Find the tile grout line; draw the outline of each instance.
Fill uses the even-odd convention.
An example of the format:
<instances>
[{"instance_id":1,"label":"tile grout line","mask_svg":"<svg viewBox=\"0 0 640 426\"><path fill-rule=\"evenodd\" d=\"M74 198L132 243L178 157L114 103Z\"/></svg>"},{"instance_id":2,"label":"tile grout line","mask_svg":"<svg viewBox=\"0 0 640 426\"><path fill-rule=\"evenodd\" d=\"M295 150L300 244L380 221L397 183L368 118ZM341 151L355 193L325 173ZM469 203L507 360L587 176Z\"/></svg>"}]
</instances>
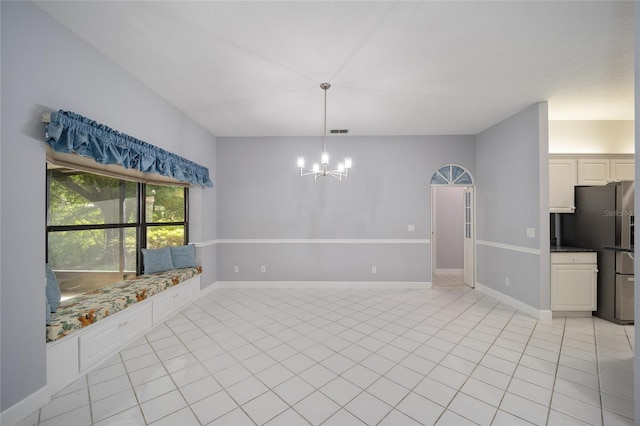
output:
<instances>
[{"instance_id":1,"label":"tile grout line","mask_svg":"<svg viewBox=\"0 0 640 426\"><path fill-rule=\"evenodd\" d=\"M605 426L604 415L604 409L603 398L602 396L603 392L602 385L600 377L600 358L598 348L598 340L595 322L594 323L592 318L593 333L594 341L594 345L596 360L596 375L598 383L598 393L600 404L600 416L601 424Z\"/></svg>"},{"instance_id":2,"label":"tile grout line","mask_svg":"<svg viewBox=\"0 0 640 426\"><path fill-rule=\"evenodd\" d=\"M443 330L448 325L452 323L457 319L459 318L466 312L470 309L477 303L484 298L484 297L485 296L475 299L473 303L468 306L456 316L452 319L445 325L442 326L438 331L438 332ZM440 419L443 414L447 411L450 404L460 391L460 390L464 385L470 376L470 374L465 381L456 392L449 402L446 407L443 407L444 411L440 414L436 420L436 422ZM455 299L451 301L452 302L444 306L438 311L436 313L459 300L461 298L469 294L470 294L472 289L468 289L470 290L465 292ZM491 309L486 312L480 321L481 321L491 314L491 312L501 303L497 302L496 302ZM410 392L414 392L413 391L424 379L424 378L428 378L428 374L423 376L423 380L422 380L418 383L412 388L411 387ZM460 345L459 341L458 341L451 350L446 353L447 355L451 354L454 348ZM435 363L434 369L435 368L440 365L441 365L442 360L446 358L446 354L439 362ZM463 337L467 337L469 333L475 329L475 326L466 333L468 334L462 335ZM398 405L405 399L408 394L400 401L399 401L393 409L396 409L397 405ZM515 313L515 311L507 322L506 325L509 322ZM410 354L414 354L415 350L414 351L409 353ZM480 362L476 363L476 367L477 369L477 364L478 366ZM449 368L450 367L442 366L445 368ZM444 385L449 387L449 386L443 383L442 384ZM441 404L435 403L439 406ZM435 337L435 334L432 336L431 337ZM494 340L497 339L497 335ZM457 356L454 353L453 356ZM473 371L472 369L472 373L475 369L475 367ZM455 342L451 342L449 343L453 343ZM387 416L390 414L389 412ZM381 421L385 419L383 417L383 419ZM437 381L440 383L442 382ZM486 356L486 351L485 354Z\"/></svg>"},{"instance_id":3,"label":"tile grout line","mask_svg":"<svg viewBox=\"0 0 640 426\"><path fill-rule=\"evenodd\" d=\"M476 364L474 368L460 387L445 409L445 413L447 409L448 410L451 403L459 393L473 373L478 367L487 354L489 350L488 349ZM502 404L502 400L507 391L508 386L511 380L511 378L508 384L507 383L507 388L505 388L503 396L502 396L498 405L496 408L496 411L492 417L491 422L493 422L497 413L500 409L500 405ZM517 310L511 314L509 320L505 324L501 330L501 332L505 330L506 327L513 318ZM495 342L499 337L501 333L498 333L495 337L490 347L492 347ZM500 303L496 304L497 307ZM489 312L487 315L491 314ZM478 326L476 325L474 329ZM469 395L472 399L473 397ZM510 376L513 378L513 375ZM474 421L469 419L467 420ZM485 316L483 319L487 317ZM477 400L477 398L473 398L475 399ZM485 401L480 401L483 402Z\"/></svg>"},{"instance_id":4,"label":"tile grout line","mask_svg":"<svg viewBox=\"0 0 640 426\"><path fill-rule=\"evenodd\" d=\"M473 373L494 347L506 350L514 350L495 344L502 336L507 342L513 339L503 334L507 331L516 335L525 336L516 328L528 329L526 342L515 363L515 369L520 366L527 348L532 340L540 323L537 319L532 328L523 321L518 322L520 310L500 310L501 303L486 296L479 297L469 288L462 292L454 287L445 287L433 292L424 293L420 303L406 303L411 300L409 292L396 293L390 290L377 293L367 292L363 296L359 293L349 291L345 292L327 291L317 297L310 291L301 291L293 297L279 291L274 296L263 290L254 295L234 288L230 294L214 292L224 298L213 303L213 297L207 302L193 305L198 311L186 312L187 308L163 322L170 335L151 341L147 337L148 333L142 336L173 384L175 389L153 397L149 401L163 396L176 390L189 408L192 415L199 420L183 393L182 388L206 377L211 377L234 403L236 407L212 420L213 422L238 408L252 423L256 422L242 406L271 391L287 407L266 421L271 421L289 410L307 420L294 406L317 392L340 407L319 423L325 423L342 410L364 421L345 407L365 392L392 408L377 422L382 422L396 410L410 418L408 414L397 408L429 375L436 367L451 368L441 363L451 355L474 364L469 374L460 372L457 368L451 370L467 376L438 416L436 422L448 411L457 414L449 409L452 402L460 393L483 403L475 397L461 391ZM427 343L435 337L453 345L437 362L425 359L435 365L426 374L401 364L411 355L422 358L416 351ZM234 360L234 364L215 371L223 371L234 366L240 366L251 374L229 386L222 386L209 369L203 366L203 362L223 354ZM196 361L192 364L174 371L174 373L200 364L207 374L179 387L169 371L167 361L189 354ZM290 406L274 389L296 376L310 385L313 391ZM226 389L250 378L258 380L267 390L240 405ZM393 405L368 391L381 377L409 391ZM320 389L340 377L360 389L351 399L342 404ZM256 374L278 365L294 375L272 387L261 380ZM362 388L342 375L356 366L372 371L376 376L374 381ZM328 368L335 377L319 386L312 384L299 375L316 366ZM480 351L461 343L467 337L489 345L477 362L453 352L458 348ZM391 370L400 365L419 376L418 382L410 388L387 376ZM202 360L193 353L207 346L191 349L190 343L205 338L216 344L222 352ZM555 370L546 418L548 423L555 390L568 323L565 318L562 328L560 347L555 363ZM595 342L596 360L601 421L604 425L604 413L602 385L600 375L600 356L598 352L597 327L592 318L591 327ZM258 330L279 343L265 350L255 345L254 341L244 338L244 333ZM254 372L243 365L246 361L260 355L267 357L275 364ZM298 372L288 367L284 362L297 355L307 356L314 362ZM393 364L390 368L374 370L361 363L375 355ZM121 350L118 357L123 366L143 420L148 424ZM332 331L325 336L309 338L295 327L306 325L317 331L333 326ZM325 361L337 355L345 358L354 364L344 370L338 365L336 370L325 365ZM352 346L367 351L367 356L357 361L343 354L343 350ZM508 389L515 376L515 370L510 376L491 421L495 421ZM238 336L243 342L236 346L219 344L213 336L220 333L229 333L218 342L230 341ZM320 347L329 352L330 356L312 357L306 354L307 348ZM94 424L91 389L87 373L84 377L88 395L91 424ZM152 343L175 336L177 343L156 350ZM258 351L249 357L239 358L237 349L250 345ZM162 359L158 354L166 349L181 346L186 352L176 355L163 355ZM288 355L282 353L276 358L268 352L284 346L295 352ZM373 350L360 344L367 337L383 345ZM291 342L304 336L313 343L309 346L292 346ZM456 342L437 335L443 330L461 337ZM474 331L493 337L490 342L468 336ZM427 336L422 342L405 336L412 331ZM180 333L190 333L197 330L202 334L186 340L181 339ZM359 333L355 342L342 335L348 331ZM327 347L327 341L336 337L345 340L349 345L336 342ZM386 347L391 347L400 351L401 358L388 351L380 353ZM481 330L484 326L500 332L494 335ZM155 420L159 421L182 410L181 408ZM420 325L431 327L438 330L426 332ZM42 411L40 407L36 425L41 423ZM257 312L248 319L242 316L248 312ZM628 330L624 329L626 338L632 348ZM468 312L482 313L481 318L477 315L465 316ZM297 333L295 337L281 333L287 331ZM496 356L501 360L512 363L507 357ZM107 419L128 410L128 408L99 421ZM240 311L232 309L235 304L243 307ZM380 330L389 335L374 336ZM193 402L195 403L218 393L219 391ZM270 320L265 325L257 325L264 319ZM126 360L130 361L147 355L143 354ZM363 330L362 325L367 325L374 330ZM220 310L218 316L212 313L211 309ZM416 319L418 313L425 314L420 320ZM341 300L348 300L352 303L336 303ZM301 311L298 306L308 308L307 312ZM470 322L475 322L470 329L466 325ZM533 403L538 403L526 397L521 397ZM489 318L493 324L483 323ZM529 367L536 371L545 371L537 368ZM155 378L139 385L160 379ZM501 328L493 327L502 322ZM373 320L379 325L368 323ZM510 324L517 330L511 331ZM445 386L451 386L435 380ZM482 384L491 385L481 380ZM536 355L528 355L538 359ZM493 306L488 306L490 300Z\"/></svg>"},{"instance_id":5,"label":"tile grout line","mask_svg":"<svg viewBox=\"0 0 640 426\"><path fill-rule=\"evenodd\" d=\"M228 392L226 387L221 384L220 383L206 367L202 367L208 372L207 376L211 376L214 381L221 387L221 390L198 401L196 402L198 402L216 394L217 394L222 391L226 392L225 393L237 406L254 424L256 424L255 422L242 407L242 405L237 402ZM195 418L200 422L200 420L196 413L193 411L192 404L188 402L182 391L180 386L177 385L177 384L171 375L171 373L168 373L180 393L180 394L184 399ZM234 409L230 410L211 420L211 422L215 421L220 418L228 414L236 409L235 407ZM207 333L203 331L200 327L189 318L185 316L186 319L199 329L204 332L206 336L210 337ZM187 346L187 350L188 349L190 354L194 356L194 358L198 360L199 361L199 365L202 365L202 361L199 360ZM183 342L177 334L176 336L181 343L186 347L186 345L184 341ZM187 382L184 386L188 385L202 379L197 379L192 382L188 383ZM233 357L233 355L229 354L225 349L225 351L228 355ZM162 362L164 366L164 363L161 359L161 364ZM257 398L259 396L263 394L261 394L255 397ZM233 358L237 361L235 357ZM250 401L254 399L253 397ZM179 371L181 370L177 370L175 371Z\"/></svg>"},{"instance_id":6,"label":"tile grout line","mask_svg":"<svg viewBox=\"0 0 640 426\"><path fill-rule=\"evenodd\" d=\"M567 321L565 317L563 321L562 333L560 342L560 346L558 354L558 358L556 364L555 372L552 385L550 398L549 401L549 405L547 411L547 415L546 424L548 424L552 409L552 405L554 400L555 393L556 393L555 389L557 380L558 371L560 367L560 360L562 353L563 345L566 332Z\"/></svg>"}]
</instances>

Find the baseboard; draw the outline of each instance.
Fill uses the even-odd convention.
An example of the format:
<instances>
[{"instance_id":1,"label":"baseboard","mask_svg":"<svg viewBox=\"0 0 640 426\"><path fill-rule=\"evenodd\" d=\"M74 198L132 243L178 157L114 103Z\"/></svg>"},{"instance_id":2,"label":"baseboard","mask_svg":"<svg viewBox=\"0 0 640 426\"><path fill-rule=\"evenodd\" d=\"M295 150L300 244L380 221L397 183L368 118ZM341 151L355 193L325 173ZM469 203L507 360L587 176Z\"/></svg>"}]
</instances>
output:
<instances>
[{"instance_id":1,"label":"baseboard","mask_svg":"<svg viewBox=\"0 0 640 426\"><path fill-rule=\"evenodd\" d=\"M475 289L484 293L520 311L540 320L552 320L551 310L541 310L533 307L527 304L480 283L476 282Z\"/></svg>"},{"instance_id":2,"label":"baseboard","mask_svg":"<svg viewBox=\"0 0 640 426\"><path fill-rule=\"evenodd\" d=\"M366 289L370 288L393 289L430 289L432 285L431 282L382 282L348 281L344 282L334 281L219 281L202 290L207 294L215 288L296 288L307 289L312 288L327 289L331 288L340 289Z\"/></svg>"},{"instance_id":3,"label":"baseboard","mask_svg":"<svg viewBox=\"0 0 640 426\"><path fill-rule=\"evenodd\" d=\"M0 413L0 425L14 425L27 417L37 410L51 401L51 393L48 386L45 386L37 391Z\"/></svg>"},{"instance_id":4,"label":"baseboard","mask_svg":"<svg viewBox=\"0 0 640 426\"><path fill-rule=\"evenodd\" d=\"M592 317L592 311L553 311L552 314L553 318L560 318L577 317L581 318L586 317Z\"/></svg>"},{"instance_id":5,"label":"baseboard","mask_svg":"<svg viewBox=\"0 0 640 426\"><path fill-rule=\"evenodd\" d=\"M434 270L434 274L449 275L463 275L464 273L464 269L451 269L441 268L437 268Z\"/></svg>"},{"instance_id":6,"label":"baseboard","mask_svg":"<svg viewBox=\"0 0 640 426\"><path fill-rule=\"evenodd\" d=\"M214 282L205 287L206 288L201 288L199 298L205 297L217 288L219 288L216 286L216 282Z\"/></svg>"},{"instance_id":7,"label":"baseboard","mask_svg":"<svg viewBox=\"0 0 640 426\"><path fill-rule=\"evenodd\" d=\"M538 318L539 320L546 321L551 321L553 318L552 311L550 310L539 310L540 314Z\"/></svg>"}]
</instances>

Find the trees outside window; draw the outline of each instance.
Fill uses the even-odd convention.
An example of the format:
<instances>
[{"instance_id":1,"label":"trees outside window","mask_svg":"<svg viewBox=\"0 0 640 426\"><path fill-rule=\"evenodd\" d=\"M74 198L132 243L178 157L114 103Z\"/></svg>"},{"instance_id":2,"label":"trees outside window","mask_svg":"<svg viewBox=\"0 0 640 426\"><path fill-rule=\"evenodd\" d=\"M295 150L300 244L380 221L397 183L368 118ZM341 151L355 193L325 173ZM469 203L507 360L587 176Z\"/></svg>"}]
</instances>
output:
<instances>
[{"instance_id":1,"label":"trees outside window","mask_svg":"<svg viewBox=\"0 0 640 426\"><path fill-rule=\"evenodd\" d=\"M47 182L47 260L57 275L64 297L71 297L77 293L111 284L141 273L140 248L157 248L170 245L184 245L187 240L188 224L187 215L188 189L176 186L150 185L98 175L82 171L48 165Z\"/></svg>"}]
</instances>

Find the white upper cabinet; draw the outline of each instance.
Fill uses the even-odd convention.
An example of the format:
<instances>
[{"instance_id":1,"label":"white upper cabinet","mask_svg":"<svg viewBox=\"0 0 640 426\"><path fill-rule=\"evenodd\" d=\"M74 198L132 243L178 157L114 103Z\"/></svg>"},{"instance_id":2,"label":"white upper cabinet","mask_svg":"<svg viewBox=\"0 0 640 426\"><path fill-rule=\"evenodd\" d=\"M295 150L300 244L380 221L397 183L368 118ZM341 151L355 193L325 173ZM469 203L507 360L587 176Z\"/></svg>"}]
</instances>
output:
<instances>
[{"instance_id":1,"label":"white upper cabinet","mask_svg":"<svg viewBox=\"0 0 640 426\"><path fill-rule=\"evenodd\" d=\"M578 185L606 185L610 180L610 159L593 159L578 159Z\"/></svg>"},{"instance_id":2,"label":"white upper cabinet","mask_svg":"<svg viewBox=\"0 0 640 426\"><path fill-rule=\"evenodd\" d=\"M608 154L593 156L586 154L550 154L549 161L549 205L551 213L573 213L575 209L574 189L576 185L585 186L592 186L605 185L609 182L627 180L635 180L635 162L633 154Z\"/></svg>"},{"instance_id":3,"label":"white upper cabinet","mask_svg":"<svg viewBox=\"0 0 640 426\"><path fill-rule=\"evenodd\" d=\"M575 210L574 195L574 188L577 183L577 159L551 159L549 162L549 173L550 177L549 181L550 209L550 213L573 213Z\"/></svg>"},{"instance_id":4,"label":"white upper cabinet","mask_svg":"<svg viewBox=\"0 0 640 426\"><path fill-rule=\"evenodd\" d=\"M633 159L611 159L610 162L610 170L611 178L616 181L624 181L635 180L635 163Z\"/></svg>"},{"instance_id":5,"label":"white upper cabinet","mask_svg":"<svg viewBox=\"0 0 640 426\"><path fill-rule=\"evenodd\" d=\"M610 182L624 180L634 180L635 168L635 163L633 159L623 158L616 159L600 158L583 158L578 160L578 185L605 185Z\"/></svg>"}]
</instances>

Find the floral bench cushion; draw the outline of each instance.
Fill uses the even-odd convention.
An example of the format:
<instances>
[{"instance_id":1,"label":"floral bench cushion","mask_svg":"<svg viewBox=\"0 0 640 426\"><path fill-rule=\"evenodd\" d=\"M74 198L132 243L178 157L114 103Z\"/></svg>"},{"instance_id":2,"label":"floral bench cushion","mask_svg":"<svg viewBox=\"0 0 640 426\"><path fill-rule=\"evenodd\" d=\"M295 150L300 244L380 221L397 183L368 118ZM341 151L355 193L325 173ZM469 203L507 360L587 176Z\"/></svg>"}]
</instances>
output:
<instances>
[{"instance_id":1,"label":"floral bench cushion","mask_svg":"<svg viewBox=\"0 0 640 426\"><path fill-rule=\"evenodd\" d=\"M46 326L46 341L49 342L57 340L115 313L202 273L202 267L176 269L160 273L140 276L105 287L84 293L78 296L60 303L56 313L51 313L51 325Z\"/></svg>"}]
</instances>

